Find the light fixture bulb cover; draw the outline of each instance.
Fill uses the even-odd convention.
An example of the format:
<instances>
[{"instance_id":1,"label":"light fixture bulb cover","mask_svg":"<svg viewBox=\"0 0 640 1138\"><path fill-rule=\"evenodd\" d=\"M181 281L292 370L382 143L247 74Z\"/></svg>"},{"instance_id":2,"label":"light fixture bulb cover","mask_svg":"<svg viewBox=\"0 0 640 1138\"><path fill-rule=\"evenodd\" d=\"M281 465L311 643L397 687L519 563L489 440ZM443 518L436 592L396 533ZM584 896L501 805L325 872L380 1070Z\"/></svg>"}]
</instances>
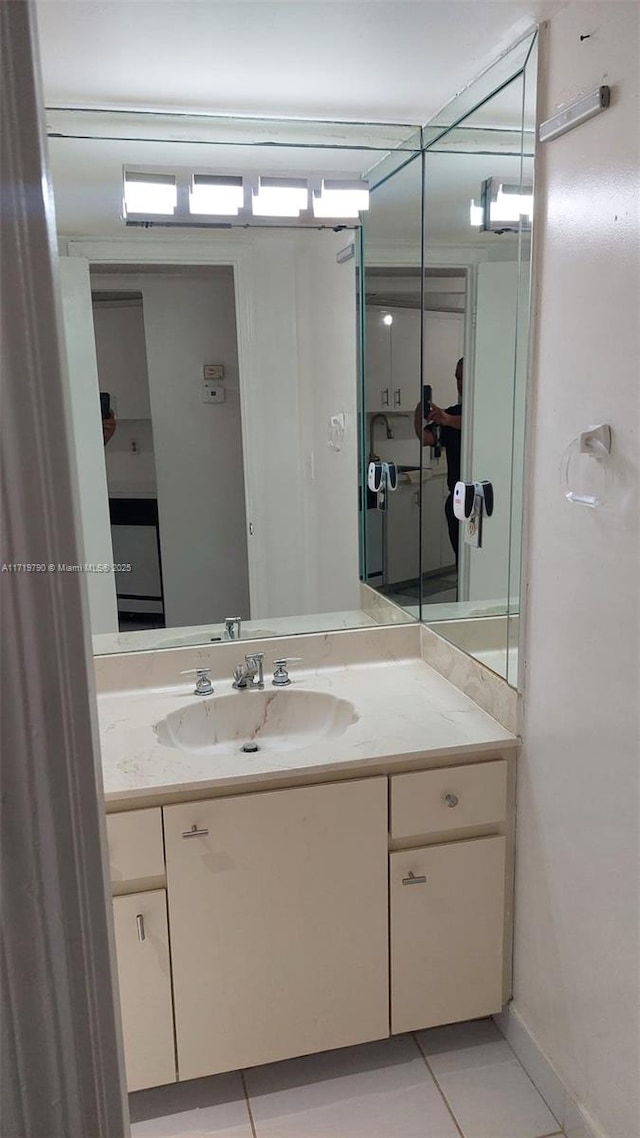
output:
<instances>
[{"instance_id":1,"label":"light fixture bulb cover","mask_svg":"<svg viewBox=\"0 0 640 1138\"><path fill-rule=\"evenodd\" d=\"M124 200L125 214L137 214L172 215L175 211L177 203L177 189L175 175L169 174L125 171L124 178Z\"/></svg>"},{"instance_id":2,"label":"light fixture bulb cover","mask_svg":"<svg viewBox=\"0 0 640 1138\"><path fill-rule=\"evenodd\" d=\"M322 185L319 193L314 191L312 196L313 212L315 217L324 218L357 218L360 212L369 208L369 190L367 182L335 179L322 179Z\"/></svg>"},{"instance_id":3,"label":"light fixture bulb cover","mask_svg":"<svg viewBox=\"0 0 640 1138\"><path fill-rule=\"evenodd\" d=\"M299 217L301 211L308 207L308 186L305 178L290 178L286 179L271 177L259 177L258 192L252 191L252 211L255 216L288 217Z\"/></svg>"},{"instance_id":4,"label":"light fixture bulb cover","mask_svg":"<svg viewBox=\"0 0 640 1138\"><path fill-rule=\"evenodd\" d=\"M192 214L203 214L223 216L237 216L244 204L244 185L242 176L230 175L204 175L194 174L189 196L189 209Z\"/></svg>"}]
</instances>

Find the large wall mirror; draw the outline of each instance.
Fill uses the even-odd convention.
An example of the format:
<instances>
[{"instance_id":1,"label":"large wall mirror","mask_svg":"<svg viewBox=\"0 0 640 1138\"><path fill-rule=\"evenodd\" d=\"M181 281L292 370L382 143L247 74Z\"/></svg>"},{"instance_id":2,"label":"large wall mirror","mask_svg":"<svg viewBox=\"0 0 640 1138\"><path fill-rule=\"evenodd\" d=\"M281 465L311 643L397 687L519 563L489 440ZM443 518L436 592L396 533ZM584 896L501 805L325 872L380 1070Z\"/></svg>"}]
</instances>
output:
<instances>
[{"instance_id":1,"label":"large wall mirror","mask_svg":"<svg viewBox=\"0 0 640 1138\"><path fill-rule=\"evenodd\" d=\"M522 44L461 96L435 124L340 124L48 109L49 147L60 246L63 307L87 563L121 567L88 575L94 651L112 652L424 620L515 682L506 662L517 610L530 232L523 217L501 235L471 228L468 210L488 178L521 190L532 183L533 65ZM134 167L366 179L371 186L370 210L354 221L308 227L265 221L256 226L126 228L122 216L123 168ZM434 407L455 407L457 361L465 359L459 445L461 477L493 480L497 505L479 551L452 541L447 509L451 448L428 444L416 412L428 383ZM396 486L380 510L380 495L367 486L370 460L397 471Z\"/></svg>"}]
</instances>

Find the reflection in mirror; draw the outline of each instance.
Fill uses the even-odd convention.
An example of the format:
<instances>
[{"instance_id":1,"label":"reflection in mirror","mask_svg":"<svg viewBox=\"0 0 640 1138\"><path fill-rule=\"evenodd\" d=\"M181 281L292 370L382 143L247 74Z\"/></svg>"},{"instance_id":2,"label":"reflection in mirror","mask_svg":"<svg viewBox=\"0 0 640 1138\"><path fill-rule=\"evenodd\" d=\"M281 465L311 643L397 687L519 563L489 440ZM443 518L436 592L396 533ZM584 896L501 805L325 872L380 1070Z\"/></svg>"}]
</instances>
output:
<instances>
[{"instance_id":1,"label":"reflection in mirror","mask_svg":"<svg viewBox=\"0 0 640 1138\"><path fill-rule=\"evenodd\" d=\"M133 567L113 574L90 574L88 583L95 651L113 651L425 619L515 683L531 230L517 221L485 232L470 224L470 206L499 185L512 194L532 186L535 64L530 45L499 61L492 97L489 71L440 114L436 125L298 123L75 110L49 112L51 167L61 248L61 281L86 561ZM358 218L307 229L285 219L243 227L126 229L122 214L123 168L137 166L249 175L366 178L371 186L370 210ZM493 482L496 508L483 525L481 549L455 535L450 493L459 469L462 480Z\"/></svg>"},{"instance_id":2,"label":"reflection in mirror","mask_svg":"<svg viewBox=\"0 0 640 1138\"><path fill-rule=\"evenodd\" d=\"M420 388L422 207L422 159L420 154L371 189L370 206L363 228L365 315L364 377L366 468L374 471L374 482L367 476L366 511L366 541L363 580L383 597L410 610L414 619L419 617L419 543L420 449L413 427L413 415ZM398 610L388 605L388 620Z\"/></svg>"},{"instance_id":3,"label":"reflection in mirror","mask_svg":"<svg viewBox=\"0 0 640 1138\"><path fill-rule=\"evenodd\" d=\"M356 251L358 219L306 229L288 221L246 228L221 227L196 230L125 229L122 213L122 167L131 165L287 173L361 175L389 155L390 144L401 161L400 131L407 136L416 128L360 125L333 131L344 144L331 147L326 136L331 124L307 124L307 142L280 123L284 144L273 141L280 127L273 123L256 130L270 145L248 145L245 122L241 141L228 136L239 124L179 121L180 141L162 139L172 125L103 111L99 137L88 138L86 113L60 112L50 148L61 256L62 295L87 562L122 565L115 575L88 575L94 650L108 652L371 625L385 619L362 600L358 559L358 523ZM207 125L220 142L200 137ZM322 131L321 145L314 146L314 125Z\"/></svg>"},{"instance_id":4,"label":"reflection in mirror","mask_svg":"<svg viewBox=\"0 0 640 1138\"><path fill-rule=\"evenodd\" d=\"M528 334L535 108L535 37L531 37L495 70L502 81L492 90L485 75L422 131L426 144L422 157L389 172L382 162L383 179L373 189L364 228L366 437L362 443L378 480L386 462L397 463L397 489L376 481L367 496L364 580L388 601L419 618L513 683L517 681L517 639ZM457 482L465 482L468 519L456 517L454 493Z\"/></svg>"},{"instance_id":5,"label":"reflection in mirror","mask_svg":"<svg viewBox=\"0 0 640 1138\"><path fill-rule=\"evenodd\" d=\"M535 106L534 61L530 58L528 68L427 149L425 157L425 263L457 263L467 280L460 355L464 357L463 369L452 343L448 361L439 360L439 341L429 334L428 312L425 317L424 362L425 383L431 362L449 376L449 394L455 395L453 372L463 370L461 405L449 407L442 440L449 472L449 495L445 504L453 546L457 546L457 575L450 580L456 591L447 596L433 589L429 566L434 527L423 498L422 559L423 579L422 616L433 628L516 684L517 675L517 637L528 332ZM452 492L456 477L469 484L488 481L493 489L493 512L468 521L452 519ZM425 428L425 450L431 462L434 440ZM486 200L486 228L478 224L484 192ZM493 202L491 196L497 185L505 189Z\"/></svg>"}]
</instances>

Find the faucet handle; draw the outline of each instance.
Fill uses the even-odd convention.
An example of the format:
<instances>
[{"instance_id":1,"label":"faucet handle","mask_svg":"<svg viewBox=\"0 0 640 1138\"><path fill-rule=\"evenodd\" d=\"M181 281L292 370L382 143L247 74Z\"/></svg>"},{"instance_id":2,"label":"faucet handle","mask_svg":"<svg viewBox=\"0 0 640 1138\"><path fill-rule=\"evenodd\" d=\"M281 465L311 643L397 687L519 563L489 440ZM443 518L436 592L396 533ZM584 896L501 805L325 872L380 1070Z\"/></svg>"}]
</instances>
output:
<instances>
[{"instance_id":1,"label":"faucet handle","mask_svg":"<svg viewBox=\"0 0 640 1138\"><path fill-rule=\"evenodd\" d=\"M299 657L291 657L274 660L275 671L272 681L272 686L289 686L292 682L288 673L287 666L292 663L299 662L303 659Z\"/></svg>"},{"instance_id":2,"label":"faucet handle","mask_svg":"<svg viewBox=\"0 0 640 1138\"><path fill-rule=\"evenodd\" d=\"M209 677L210 673L210 667L183 670L178 674L182 675L196 675L197 677L194 694L201 695L206 695L213 694L214 690L213 686Z\"/></svg>"},{"instance_id":3,"label":"faucet handle","mask_svg":"<svg viewBox=\"0 0 640 1138\"><path fill-rule=\"evenodd\" d=\"M252 652L245 655L245 661L249 667L257 667L264 659L264 652Z\"/></svg>"}]
</instances>

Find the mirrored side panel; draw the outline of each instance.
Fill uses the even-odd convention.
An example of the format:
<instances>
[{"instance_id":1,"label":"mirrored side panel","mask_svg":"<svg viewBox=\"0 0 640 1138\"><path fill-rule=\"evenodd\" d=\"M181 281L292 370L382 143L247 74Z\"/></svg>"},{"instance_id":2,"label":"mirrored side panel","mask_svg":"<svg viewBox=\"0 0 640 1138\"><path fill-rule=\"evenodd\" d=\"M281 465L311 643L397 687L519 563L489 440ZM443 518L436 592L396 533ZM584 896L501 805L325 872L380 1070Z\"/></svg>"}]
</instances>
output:
<instances>
[{"instance_id":1,"label":"mirrored side panel","mask_svg":"<svg viewBox=\"0 0 640 1138\"><path fill-rule=\"evenodd\" d=\"M518 686L519 669L520 599L522 564L522 546L524 523L523 511L527 410L527 381L529 370L532 279L532 256L533 220L530 227L522 226L520 232L518 305L517 309L514 396L512 479L508 594L507 649L507 680L513 686ZM532 47L523 73L523 117L521 138L522 168L522 188L534 186L534 145L536 124L538 47L537 40Z\"/></svg>"},{"instance_id":2,"label":"mirrored side panel","mask_svg":"<svg viewBox=\"0 0 640 1138\"><path fill-rule=\"evenodd\" d=\"M458 310L447 315L430 312L429 293L425 290L423 376L424 380L423 465L436 479L444 463L444 483L440 519L440 565L436 564L437 536L436 494L424 498L422 536L422 620L513 683L508 651L516 605L510 601L517 591L522 479L529 291L528 287L533 175L533 132L525 128L525 80L521 73L425 151L425 272L458 272ZM443 331L446 317L457 331ZM465 483L456 496L456 483Z\"/></svg>"},{"instance_id":3,"label":"mirrored side panel","mask_svg":"<svg viewBox=\"0 0 640 1138\"><path fill-rule=\"evenodd\" d=\"M371 190L370 208L363 227L364 393L362 480L367 489L363 499L365 518L363 581L378 594L380 609L385 605L389 621L419 617L421 465L421 450L414 424L420 389L422 269L422 155L417 155Z\"/></svg>"}]
</instances>

